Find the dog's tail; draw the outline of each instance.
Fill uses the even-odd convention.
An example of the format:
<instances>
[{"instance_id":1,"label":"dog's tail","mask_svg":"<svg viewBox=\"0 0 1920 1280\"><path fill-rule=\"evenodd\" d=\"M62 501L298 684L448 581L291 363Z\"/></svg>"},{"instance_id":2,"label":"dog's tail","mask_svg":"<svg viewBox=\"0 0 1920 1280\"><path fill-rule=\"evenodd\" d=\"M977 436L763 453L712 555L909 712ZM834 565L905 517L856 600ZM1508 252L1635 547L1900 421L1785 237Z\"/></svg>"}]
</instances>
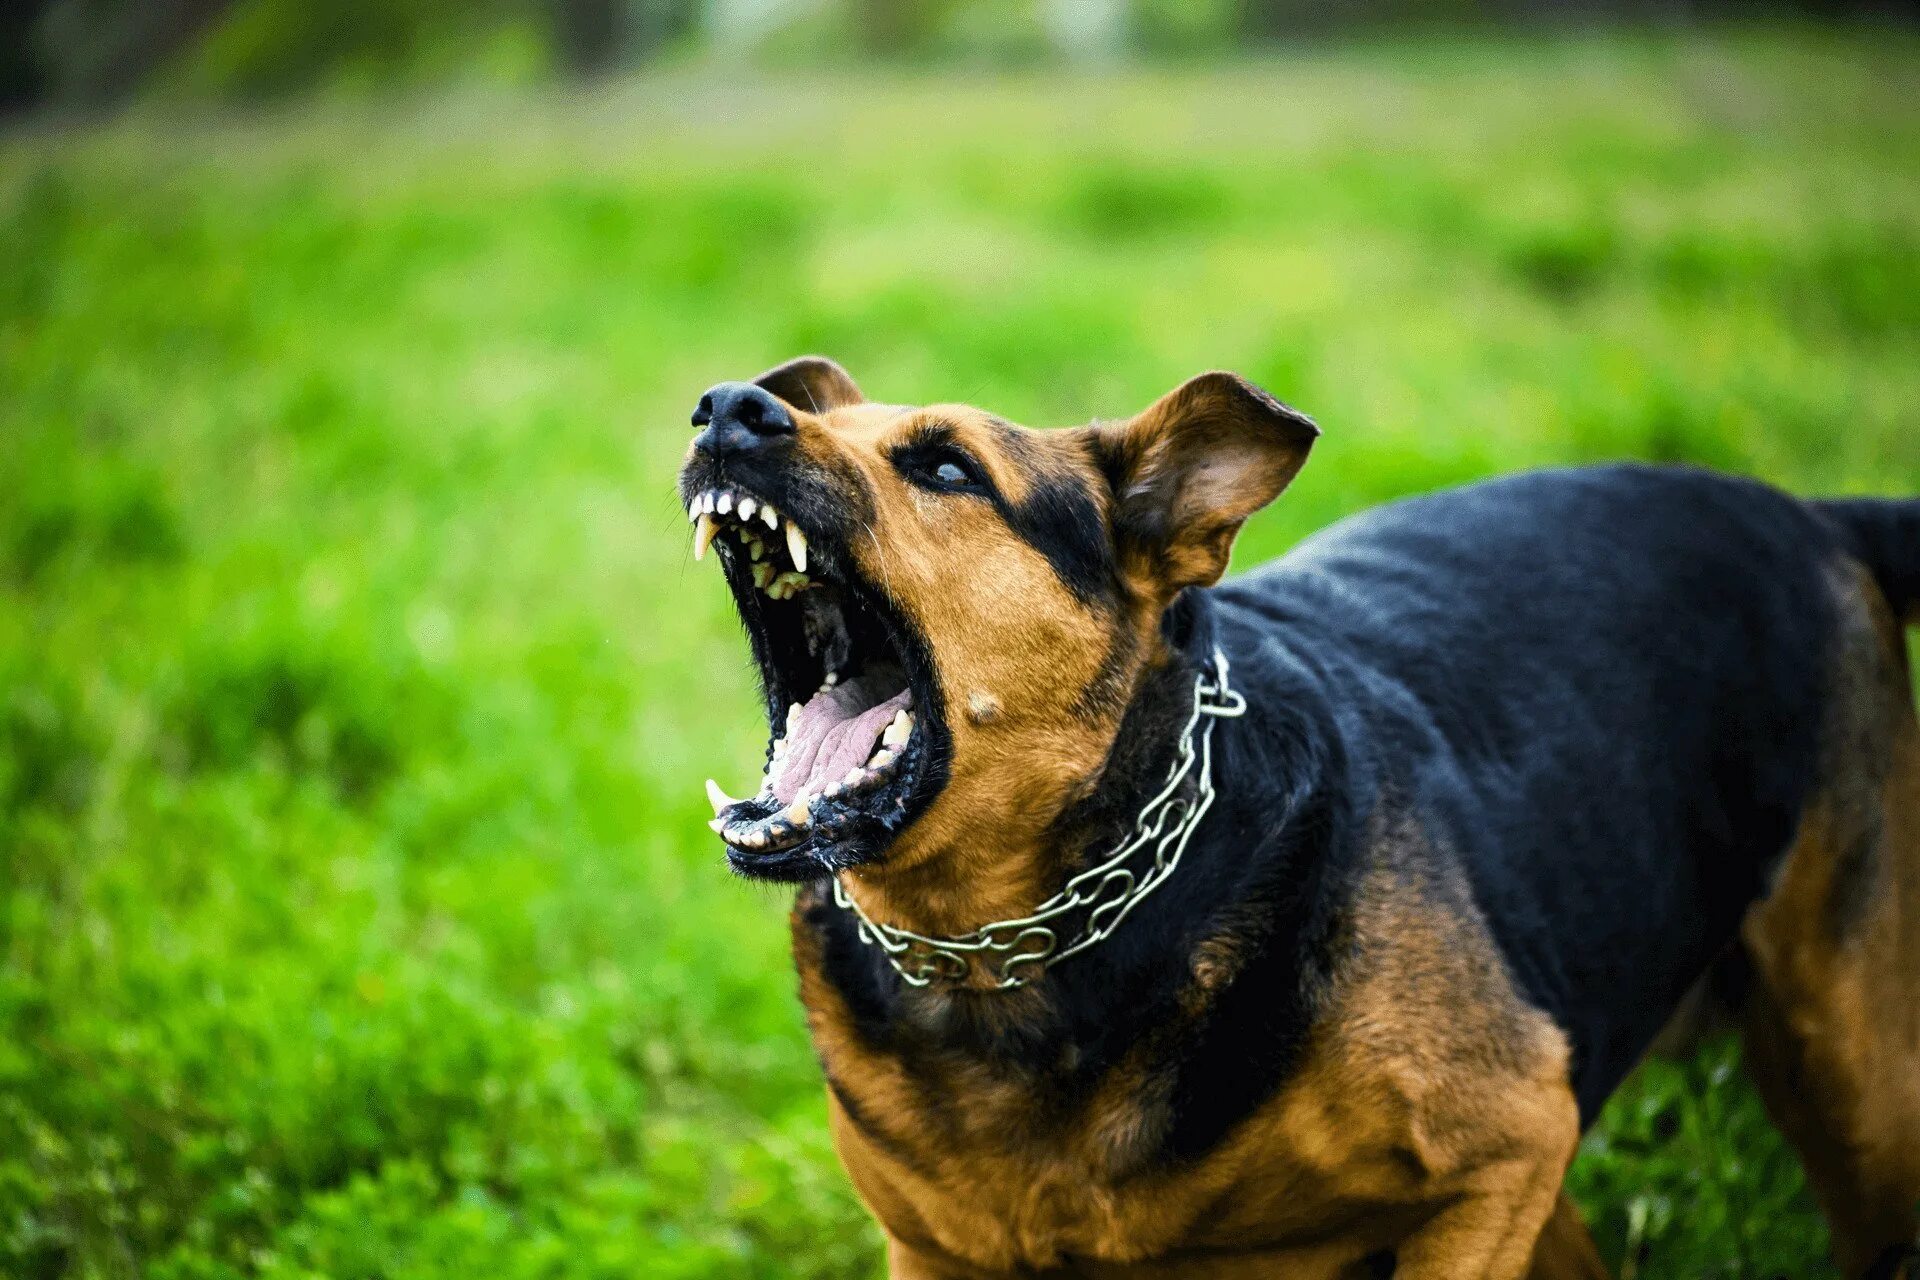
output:
<instances>
[{"instance_id":1,"label":"dog's tail","mask_svg":"<svg viewBox=\"0 0 1920 1280\"><path fill-rule=\"evenodd\" d=\"M1906 499L1852 499L1821 501L1814 505L1836 525L1849 552L1868 568L1895 613L1910 625L1920 626L1920 498Z\"/></svg>"}]
</instances>

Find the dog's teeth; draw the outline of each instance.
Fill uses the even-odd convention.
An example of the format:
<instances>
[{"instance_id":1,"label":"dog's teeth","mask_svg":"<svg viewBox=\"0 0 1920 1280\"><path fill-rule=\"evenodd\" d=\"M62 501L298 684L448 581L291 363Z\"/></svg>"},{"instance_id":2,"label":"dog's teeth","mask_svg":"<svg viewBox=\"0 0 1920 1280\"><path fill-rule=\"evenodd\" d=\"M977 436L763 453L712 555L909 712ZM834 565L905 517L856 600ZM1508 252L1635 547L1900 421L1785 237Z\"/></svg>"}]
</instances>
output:
<instances>
[{"instance_id":1,"label":"dog's teeth","mask_svg":"<svg viewBox=\"0 0 1920 1280\"><path fill-rule=\"evenodd\" d=\"M761 510L761 517L769 530L777 529L779 521L779 516L773 505L769 502L764 505Z\"/></svg>"},{"instance_id":2,"label":"dog's teeth","mask_svg":"<svg viewBox=\"0 0 1920 1280\"><path fill-rule=\"evenodd\" d=\"M740 518L743 522L751 520L758 505L753 497L743 495L739 500L737 508Z\"/></svg>"},{"instance_id":3,"label":"dog's teeth","mask_svg":"<svg viewBox=\"0 0 1920 1280\"><path fill-rule=\"evenodd\" d=\"M826 687L831 688L837 685L840 678L837 672L830 671L826 673L824 684L825 682Z\"/></svg>"},{"instance_id":4,"label":"dog's teeth","mask_svg":"<svg viewBox=\"0 0 1920 1280\"><path fill-rule=\"evenodd\" d=\"M807 554L808 548L805 535L798 525L789 520L785 530L788 549L796 570L804 573L807 567Z\"/></svg>"},{"instance_id":5,"label":"dog's teeth","mask_svg":"<svg viewBox=\"0 0 1920 1280\"><path fill-rule=\"evenodd\" d=\"M733 494L729 491L721 494L717 501L717 513L723 515L728 514L733 507Z\"/></svg>"},{"instance_id":6,"label":"dog's teeth","mask_svg":"<svg viewBox=\"0 0 1920 1280\"><path fill-rule=\"evenodd\" d=\"M843 794L845 789L842 782L832 782L825 787L822 793L822 798L831 800L839 798Z\"/></svg>"},{"instance_id":7,"label":"dog's teeth","mask_svg":"<svg viewBox=\"0 0 1920 1280\"><path fill-rule=\"evenodd\" d=\"M725 830L726 823L724 819L717 816L710 820L708 824L709 828L716 833L721 833Z\"/></svg>"},{"instance_id":8,"label":"dog's teeth","mask_svg":"<svg viewBox=\"0 0 1920 1280\"><path fill-rule=\"evenodd\" d=\"M697 514L709 514L713 511L714 493L710 490L702 493L696 500L695 509Z\"/></svg>"},{"instance_id":9,"label":"dog's teeth","mask_svg":"<svg viewBox=\"0 0 1920 1280\"><path fill-rule=\"evenodd\" d=\"M774 572L772 566L764 562L759 562L751 565L752 580L756 588L765 590L773 580Z\"/></svg>"},{"instance_id":10,"label":"dog's teeth","mask_svg":"<svg viewBox=\"0 0 1920 1280\"><path fill-rule=\"evenodd\" d=\"M787 714L786 723L789 736L794 732L798 725L803 711L802 705L797 702L790 704Z\"/></svg>"},{"instance_id":11,"label":"dog's teeth","mask_svg":"<svg viewBox=\"0 0 1920 1280\"><path fill-rule=\"evenodd\" d=\"M883 732L881 739L882 745L890 748L899 746L907 741L912 729L912 715L903 709L899 711Z\"/></svg>"},{"instance_id":12,"label":"dog's teeth","mask_svg":"<svg viewBox=\"0 0 1920 1280\"><path fill-rule=\"evenodd\" d=\"M757 538L747 535L744 539L748 548L750 560L757 562L763 559L765 552L764 544Z\"/></svg>"},{"instance_id":13,"label":"dog's teeth","mask_svg":"<svg viewBox=\"0 0 1920 1280\"><path fill-rule=\"evenodd\" d=\"M693 554L696 561L702 560L716 532L717 527L712 516L703 512L697 519L693 545Z\"/></svg>"},{"instance_id":14,"label":"dog's teeth","mask_svg":"<svg viewBox=\"0 0 1920 1280\"><path fill-rule=\"evenodd\" d=\"M868 768L876 772L884 770L894 762L895 756L894 752L885 748L875 752L868 762Z\"/></svg>"},{"instance_id":15,"label":"dog's teeth","mask_svg":"<svg viewBox=\"0 0 1920 1280\"><path fill-rule=\"evenodd\" d=\"M866 771L860 767L856 766L848 771L842 779L843 786L849 789L857 788L867 776Z\"/></svg>"},{"instance_id":16,"label":"dog's teeth","mask_svg":"<svg viewBox=\"0 0 1920 1280\"><path fill-rule=\"evenodd\" d=\"M784 756L787 749L787 740L784 736L774 739L772 750L772 759L779 762Z\"/></svg>"},{"instance_id":17,"label":"dog's teeth","mask_svg":"<svg viewBox=\"0 0 1920 1280\"><path fill-rule=\"evenodd\" d=\"M767 833L760 829L753 829L741 833L736 843L755 849L763 848L767 842Z\"/></svg>"},{"instance_id":18,"label":"dog's teeth","mask_svg":"<svg viewBox=\"0 0 1920 1280\"><path fill-rule=\"evenodd\" d=\"M797 827L804 827L808 825L811 817L810 808L813 797L810 791L803 789L792 804L785 810L783 816Z\"/></svg>"},{"instance_id":19,"label":"dog's teeth","mask_svg":"<svg viewBox=\"0 0 1920 1280\"><path fill-rule=\"evenodd\" d=\"M728 807L739 802L726 794L713 779L708 779L705 784L707 797L716 815Z\"/></svg>"}]
</instances>

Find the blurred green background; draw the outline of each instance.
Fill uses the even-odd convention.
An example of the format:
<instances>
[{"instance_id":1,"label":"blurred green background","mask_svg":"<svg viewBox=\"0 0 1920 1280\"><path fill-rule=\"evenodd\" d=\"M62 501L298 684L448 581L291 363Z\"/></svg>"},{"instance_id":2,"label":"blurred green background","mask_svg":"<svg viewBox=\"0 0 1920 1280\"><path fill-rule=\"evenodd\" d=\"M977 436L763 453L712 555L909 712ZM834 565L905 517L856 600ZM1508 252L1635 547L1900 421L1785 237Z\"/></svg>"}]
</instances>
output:
<instances>
[{"instance_id":1,"label":"blurred green background","mask_svg":"<svg viewBox=\"0 0 1920 1280\"><path fill-rule=\"evenodd\" d=\"M1920 490L1920 38L1906 25L1394 25L1250 47L1286 27L1269 12L1142 3L1076 46L1019 6L947 7L882 48L840 40L876 10L812 5L733 45L715 18L656 9L609 54L570 55L549 10L392 8L384 43L343 51L300 31L292 5L223 5L131 80L80 76L72 5L39 6L0 150L0 1277L869 1277L878 1241L835 1164L785 951L784 894L729 879L706 827L700 779L750 776L763 745L747 656L711 565L693 565L671 482L699 390L808 350L836 355L877 397L973 400L1037 426L1129 413L1198 369L1235 367L1318 417L1327 434L1299 483L1241 542L1243 566L1364 505L1526 465L1620 457L1700 461L1818 493ZM1572 1183L1623 1277L1825 1276L1824 1229L1724 1042L1642 1071L1585 1143Z\"/></svg>"}]
</instances>

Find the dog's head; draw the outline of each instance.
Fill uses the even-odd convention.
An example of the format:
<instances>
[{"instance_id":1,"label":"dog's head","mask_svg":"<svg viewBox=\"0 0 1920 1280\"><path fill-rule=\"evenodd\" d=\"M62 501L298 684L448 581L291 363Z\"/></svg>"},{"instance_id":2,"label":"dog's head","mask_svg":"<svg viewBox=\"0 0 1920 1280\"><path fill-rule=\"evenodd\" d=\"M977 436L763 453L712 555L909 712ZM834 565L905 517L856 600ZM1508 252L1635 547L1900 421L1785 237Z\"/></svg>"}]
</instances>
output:
<instances>
[{"instance_id":1,"label":"dog's head","mask_svg":"<svg viewBox=\"0 0 1920 1280\"><path fill-rule=\"evenodd\" d=\"M760 668L771 729L767 772L756 796L735 802L710 784L718 830L736 870L759 878L800 880L884 858L905 862L990 828L998 841L1039 834L1096 781L1140 676L1164 656L1158 620L1180 591L1219 579L1240 525L1286 486L1304 462L1317 431L1308 420L1232 373L1201 374L1128 421L1036 432L960 404L912 408L867 402L846 372L828 359L804 358L706 392L692 417L698 432L680 474L680 494L695 525L695 553L717 552Z\"/></svg>"}]
</instances>

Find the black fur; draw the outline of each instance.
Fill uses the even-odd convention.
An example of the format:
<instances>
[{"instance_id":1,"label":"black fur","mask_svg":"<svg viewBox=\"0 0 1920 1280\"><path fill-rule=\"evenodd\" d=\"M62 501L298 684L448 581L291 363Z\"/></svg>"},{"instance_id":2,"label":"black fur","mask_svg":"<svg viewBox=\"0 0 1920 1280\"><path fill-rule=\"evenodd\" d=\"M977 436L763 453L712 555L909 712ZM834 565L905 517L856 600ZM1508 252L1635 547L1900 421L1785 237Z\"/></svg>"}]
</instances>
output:
<instances>
[{"instance_id":1,"label":"black fur","mask_svg":"<svg viewBox=\"0 0 1920 1280\"><path fill-rule=\"evenodd\" d=\"M1894 595L1920 557L1920 538L1903 541L1915 505L1820 510L1757 483L1686 470L1623 466L1527 474L1381 508L1331 528L1264 570L1179 599L1165 625L1178 661L1139 691L1098 794L1063 825L1065 847L1108 848L1162 778L1199 669L1217 643L1250 710L1215 729L1217 799L1175 876L1105 943L1056 967L1029 993L953 993L940 1021L902 1016L909 992L832 906L815 905L808 918L824 937L827 975L846 995L872 1045L904 1055L965 1052L1030 1076L1037 1096L1072 1108L1127 1051L1148 1045L1172 1103L1157 1159L1199 1156L1279 1086L1297 1061L1345 942L1343 927L1359 876L1384 862L1369 834L1410 823L1423 838L1395 856L1436 860L1421 878L1465 884L1522 994L1556 1021L1574 1046L1573 1084L1586 1122L1636 1061L1682 996L1724 949L1788 846L1817 778L1818 740L1837 624L1828 570L1846 552L1865 558ZM1243 968L1197 1019L1181 1006L1195 946L1225 936L1240 945ZM1031 1001L1028 1017L987 1016L1011 998Z\"/></svg>"},{"instance_id":2,"label":"black fur","mask_svg":"<svg viewBox=\"0 0 1920 1280\"><path fill-rule=\"evenodd\" d=\"M1850 499L1819 502L1814 506L1837 525L1849 550L1872 572L1896 615L1920 620L1920 500Z\"/></svg>"}]
</instances>

